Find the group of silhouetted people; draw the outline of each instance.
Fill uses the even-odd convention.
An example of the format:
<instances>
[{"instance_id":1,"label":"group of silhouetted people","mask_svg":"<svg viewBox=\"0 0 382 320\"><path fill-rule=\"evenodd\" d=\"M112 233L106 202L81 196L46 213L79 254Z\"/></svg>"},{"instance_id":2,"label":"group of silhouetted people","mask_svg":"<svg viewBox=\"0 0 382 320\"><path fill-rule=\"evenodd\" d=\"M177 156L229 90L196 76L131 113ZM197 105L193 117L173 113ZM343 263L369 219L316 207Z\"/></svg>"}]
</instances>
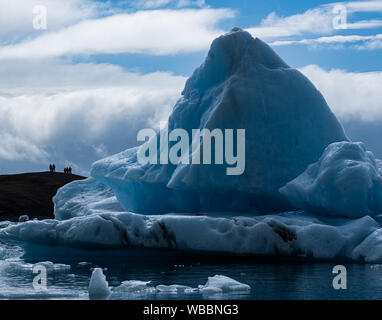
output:
<instances>
[{"instance_id":1,"label":"group of silhouetted people","mask_svg":"<svg viewBox=\"0 0 382 320\"><path fill-rule=\"evenodd\" d=\"M49 171L52 173L56 172L56 168L55 164L50 164L49 167ZM68 167L64 168L64 173L69 174L73 173L72 172L72 168L71 167Z\"/></svg>"},{"instance_id":2,"label":"group of silhouetted people","mask_svg":"<svg viewBox=\"0 0 382 320\"><path fill-rule=\"evenodd\" d=\"M70 167L66 168L64 168L64 173L68 173L71 174L72 172L72 168Z\"/></svg>"}]
</instances>

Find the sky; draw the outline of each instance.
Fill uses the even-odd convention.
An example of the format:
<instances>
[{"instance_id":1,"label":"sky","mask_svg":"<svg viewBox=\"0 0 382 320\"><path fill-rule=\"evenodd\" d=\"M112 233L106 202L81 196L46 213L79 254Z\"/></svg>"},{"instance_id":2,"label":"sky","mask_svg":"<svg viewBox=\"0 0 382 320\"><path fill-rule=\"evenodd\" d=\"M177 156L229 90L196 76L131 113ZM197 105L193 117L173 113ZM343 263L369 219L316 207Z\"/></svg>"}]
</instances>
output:
<instances>
[{"instance_id":1,"label":"sky","mask_svg":"<svg viewBox=\"0 0 382 320\"><path fill-rule=\"evenodd\" d=\"M357 1L339 2L308 0L114 0L105 1L85 0L0 0L0 174L47 170L50 163L55 163L58 170L70 165L75 173L88 175L92 162L136 145L136 133L143 128L156 128L161 120L166 119L180 95L186 80L203 61L213 39L237 26L264 40L292 67L297 68L307 76L323 94L332 110L341 121L350 139L362 142L378 157L382 157L382 1Z\"/></svg>"}]
</instances>

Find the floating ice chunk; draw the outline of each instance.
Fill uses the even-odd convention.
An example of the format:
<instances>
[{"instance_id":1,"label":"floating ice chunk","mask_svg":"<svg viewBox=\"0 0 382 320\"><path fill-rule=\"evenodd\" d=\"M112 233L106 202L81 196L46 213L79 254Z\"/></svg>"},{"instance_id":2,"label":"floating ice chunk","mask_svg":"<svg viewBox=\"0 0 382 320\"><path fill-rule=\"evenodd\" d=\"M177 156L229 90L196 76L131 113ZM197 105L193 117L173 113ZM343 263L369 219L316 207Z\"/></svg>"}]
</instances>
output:
<instances>
[{"instance_id":1,"label":"floating ice chunk","mask_svg":"<svg viewBox=\"0 0 382 320\"><path fill-rule=\"evenodd\" d=\"M62 272L66 272L70 271L71 267L72 266L64 264L58 263L54 263L50 261L45 261L34 264L34 266L38 265L42 265L43 266L49 271Z\"/></svg>"},{"instance_id":2,"label":"floating ice chunk","mask_svg":"<svg viewBox=\"0 0 382 320\"><path fill-rule=\"evenodd\" d=\"M62 264L56 264L50 261L45 261L34 263L27 263L23 260L19 258L15 259L10 258L5 260L1 265L1 269L7 272L16 273L31 273L33 269L37 266L42 266L46 268L47 272L52 273L66 273L70 271L71 267L70 265Z\"/></svg>"},{"instance_id":3,"label":"floating ice chunk","mask_svg":"<svg viewBox=\"0 0 382 320\"><path fill-rule=\"evenodd\" d=\"M62 221L49 220L41 221L31 221L21 224L12 225L0 230L0 239L5 242L19 244L28 251L31 244L50 246L65 246L78 249L107 249L135 247L142 248L166 248L184 250L193 250L209 252L220 252L245 255L300 256L321 259L334 259L360 257L352 255L353 250L367 237L382 226L370 216L354 219L327 217L322 221L316 216L303 212L292 212L287 214L247 217L219 217L197 216L163 215L149 216L130 213L119 213L85 216ZM55 255L55 250L49 250L50 254Z\"/></svg>"},{"instance_id":4,"label":"floating ice chunk","mask_svg":"<svg viewBox=\"0 0 382 320\"><path fill-rule=\"evenodd\" d=\"M160 285L156 286L156 290L160 293L168 293L172 294L185 293L193 292L193 288L189 287L190 286L178 285L174 284L172 285Z\"/></svg>"},{"instance_id":5,"label":"floating ice chunk","mask_svg":"<svg viewBox=\"0 0 382 320\"><path fill-rule=\"evenodd\" d=\"M92 178L89 178L84 180L74 181L59 189L56 195L53 199L54 205L54 210L55 218L59 220L64 220L79 216L83 216L106 211L110 212L111 211L119 212L123 210L120 204L116 198L112 190L108 187Z\"/></svg>"},{"instance_id":6,"label":"floating ice chunk","mask_svg":"<svg viewBox=\"0 0 382 320\"><path fill-rule=\"evenodd\" d=\"M88 293L89 291L89 298L92 300L103 300L108 298L111 293L111 292L102 269L100 268L95 268L93 271L90 281L89 286Z\"/></svg>"},{"instance_id":7,"label":"floating ice chunk","mask_svg":"<svg viewBox=\"0 0 382 320\"><path fill-rule=\"evenodd\" d=\"M196 288L183 285L171 284L173 285L165 285L161 284L154 287L149 285L151 281L145 281L133 280L125 281L119 286L112 288L112 294L108 297L111 299L129 298L150 297L157 295L175 295L202 294L230 293L239 292L246 292L250 291L250 286L239 282L226 276L217 275L213 277L209 277L207 283L204 285L200 285Z\"/></svg>"},{"instance_id":8,"label":"floating ice chunk","mask_svg":"<svg viewBox=\"0 0 382 320\"><path fill-rule=\"evenodd\" d=\"M280 189L280 191L295 207L322 214L335 214L353 218L382 213L382 177L379 172L376 161L372 153L366 150L362 143L342 142L330 144L325 150L319 161L311 165L299 176Z\"/></svg>"},{"instance_id":9,"label":"floating ice chunk","mask_svg":"<svg viewBox=\"0 0 382 320\"><path fill-rule=\"evenodd\" d=\"M130 280L126 280L128 281L123 281L119 286L112 289L112 292L111 299L116 298L114 297L128 296L132 297L152 295L156 294L157 291L155 287L149 286L150 282L151 281Z\"/></svg>"},{"instance_id":10,"label":"floating ice chunk","mask_svg":"<svg viewBox=\"0 0 382 320\"><path fill-rule=\"evenodd\" d=\"M128 280L123 282L122 283L119 287L114 288L114 292L115 291L136 292L145 291L151 288L147 285L149 285L150 281L130 280Z\"/></svg>"},{"instance_id":11,"label":"floating ice chunk","mask_svg":"<svg viewBox=\"0 0 382 320\"><path fill-rule=\"evenodd\" d=\"M111 292L110 299L122 299L139 298L151 296L155 295L157 292L156 288L152 286L149 286L150 282L151 281L130 280L126 281L123 281L119 286L112 288Z\"/></svg>"},{"instance_id":12,"label":"floating ice chunk","mask_svg":"<svg viewBox=\"0 0 382 320\"><path fill-rule=\"evenodd\" d=\"M241 283L233 279L223 275L217 275L209 277L207 282L204 286L200 285L199 290L204 294L213 294L231 292L247 292L251 290L251 288L249 285Z\"/></svg>"}]
</instances>

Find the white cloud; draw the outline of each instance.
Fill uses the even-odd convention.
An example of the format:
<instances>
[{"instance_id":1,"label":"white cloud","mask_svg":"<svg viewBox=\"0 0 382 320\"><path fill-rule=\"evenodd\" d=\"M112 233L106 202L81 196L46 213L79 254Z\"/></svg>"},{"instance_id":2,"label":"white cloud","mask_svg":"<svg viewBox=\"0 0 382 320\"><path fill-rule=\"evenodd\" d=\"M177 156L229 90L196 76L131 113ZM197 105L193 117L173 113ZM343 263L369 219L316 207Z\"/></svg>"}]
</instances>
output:
<instances>
[{"instance_id":1,"label":"white cloud","mask_svg":"<svg viewBox=\"0 0 382 320\"><path fill-rule=\"evenodd\" d=\"M128 72L118 65L89 63L81 63L73 64L67 61L58 59L34 59L21 61L16 59L11 60L7 60L6 63L0 64L0 94L6 94L10 95L23 93L28 94L39 92L53 93L77 89L89 88L122 87L136 88L159 89L178 86L185 79L180 76L175 76L166 72L158 72L147 74L141 74L133 72Z\"/></svg>"},{"instance_id":2,"label":"white cloud","mask_svg":"<svg viewBox=\"0 0 382 320\"><path fill-rule=\"evenodd\" d=\"M25 0L13 0L11 1L0 1L0 43L10 43L21 40L27 37L36 36L40 35L46 32L41 30L34 30L33 25L33 20L35 16L32 9L37 5L45 6L47 10L48 31L53 31L73 24L85 19L93 18L108 9L107 5L100 2L94 2L90 0L41 0L37 1Z\"/></svg>"},{"instance_id":3,"label":"white cloud","mask_svg":"<svg viewBox=\"0 0 382 320\"><path fill-rule=\"evenodd\" d=\"M382 12L382 1L365 1L361 2L339 2L326 4L315 8L310 9L302 13L283 17L278 16L274 11L263 19L259 26L247 29L253 36L262 38L273 41L273 45L286 45L303 44L307 45L326 44L334 44L370 40L376 35L364 36L353 35L349 36L338 35L343 29L335 29L333 25L334 18L338 12L334 14L333 10L336 6L340 5L346 8L346 13L347 21L345 29L350 30L373 29L382 27L382 20L378 19L362 20L356 21L352 19L352 15L357 12L370 12L377 13ZM327 37L320 37L316 39L308 39L306 35L327 35ZM357 36L361 40L354 40Z\"/></svg>"},{"instance_id":4,"label":"white cloud","mask_svg":"<svg viewBox=\"0 0 382 320\"><path fill-rule=\"evenodd\" d=\"M361 45L355 47L361 50L375 50L382 49L382 38L375 38L377 39L372 39Z\"/></svg>"},{"instance_id":5,"label":"white cloud","mask_svg":"<svg viewBox=\"0 0 382 320\"><path fill-rule=\"evenodd\" d=\"M139 1L135 1L134 5L139 8L150 9L155 9L161 7L166 6L172 2L174 1L172 0L137 0Z\"/></svg>"},{"instance_id":6,"label":"white cloud","mask_svg":"<svg viewBox=\"0 0 382 320\"><path fill-rule=\"evenodd\" d=\"M206 6L205 0L178 0L176 3L176 7L180 8L187 7L202 7Z\"/></svg>"},{"instance_id":7,"label":"white cloud","mask_svg":"<svg viewBox=\"0 0 382 320\"><path fill-rule=\"evenodd\" d=\"M364 20L356 22L346 24L346 28L347 30L358 29L367 29L378 28L382 26L382 20L380 19L373 19L369 20Z\"/></svg>"},{"instance_id":8,"label":"white cloud","mask_svg":"<svg viewBox=\"0 0 382 320\"><path fill-rule=\"evenodd\" d=\"M274 11L270 14L261 22L260 26L247 29L253 36L264 38L282 37L300 35L306 33L321 33L323 34L332 32L333 28L332 23L333 17L326 8L320 8L311 9L301 14L297 14L285 17L279 17Z\"/></svg>"},{"instance_id":9,"label":"white cloud","mask_svg":"<svg viewBox=\"0 0 382 320\"><path fill-rule=\"evenodd\" d=\"M136 0L133 4L134 6L138 8L149 9L153 9L170 6L171 5L177 8L192 7L202 7L206 6L205 1L206 0Z\"/></svg>"},{"instance_id":10,"label":"white cloud","mask_svg":"<svg viewBox=\"0 0 382 320\"><path fill-rule=\"evenodd\" d=\"M129 14L120 14L98 19L84 21L56 32L47 33L33 40L27 41L14 45L0 47L0 59L11 58L25 58L57 56L75 54L116 53L147 53L156 55L173 54L183 52L194 52L207 49L213 39L224 31L215 28L219 21L233 17L233 11L226 9L184 9L180 10L160 10L140 11Z\"/></svg>"},{"instance_id":11,"label":"white cloud","mask_svg":"<svg viewBox=\"0 0 382 320\"><path fill-rule=\"evenodd\" d=\"M302 44L306 45L319 44L342 44L347 43L364 42L368 43L371 41L382 39L382 34L378 34L374 35L365 36L361 35L339 35L323 37L315 38L311 39L291 40L281 40L270 43L270 45L275 46L282 46L294 44ZM359 46L360 49L363 46Z\"/></svg>"},{"instance_id":12,"label":"white cloud","mask_svg":"<svg viewBox=\"0 0 382 320\"><path fill-rule=\"evenodd\" d=\"M346 8L347 8L348 12L354 13L355 12L382 12L382 1L353 1L341 3L336 3L333 5L340 4L345 4Z\"/></svg>"},{"instance_id":13,"label":"white cloud","mask_svg":"<svg viewBox=\"0 0 382 320\"><path fill-rule=\"evenodd\" d=\"M38 146L26 140L9 133L3 130L0 130L0 158L4 164L5 161L13 162L16 161L24 161L26 160L34 162L44 161L48 158L48 154Z\"/></svg>"},{"instance_id":14,"label":"white cloud","mask_svg":"<svg viewBox=\"0 0 382 320\"><path fill-rule=\"evenodd\" d=\"M348 120L355 119L363 121L382 121L382 72L376 72L354 73L335 69L327 71L315 65L311 65L300 69L315 85L321 91L334 113L340 118L344 120Z\"/></svg>"},{"instance_id":15,"label":"white cloud","mask_svg":"<svg viewBox=\"0 0 382 320\"><path fill-rule=\"evenodd\" d=\"M130 73L117 66L88 64L70 65L57 61L43 61L48 72L40 79L41 72L36 72L43 64L39 65L36 61L30 62L23 61L18 71L10 74L15 78L9 83L3 79L9 76L8 72L12 69L12 65L0 67L0 158L0 170L8 172L17 171L17 164L24 170L41 170L54 161L59 168L68 163L85 175L92 162L106 155L114 153L137 144L136 133L143 127L155 127L160 120L166 119L184 86L185 78L162 72L146 74ZM34 79L38 81L33 86Z\"/></svg>"}]
</instances>

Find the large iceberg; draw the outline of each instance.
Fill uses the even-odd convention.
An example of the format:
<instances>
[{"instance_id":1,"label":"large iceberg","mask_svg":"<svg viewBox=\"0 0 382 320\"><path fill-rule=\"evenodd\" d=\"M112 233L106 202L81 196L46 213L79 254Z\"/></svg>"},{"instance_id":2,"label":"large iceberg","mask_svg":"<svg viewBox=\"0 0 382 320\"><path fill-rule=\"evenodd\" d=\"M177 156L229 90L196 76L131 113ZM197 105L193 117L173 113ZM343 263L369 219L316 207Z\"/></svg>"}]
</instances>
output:
<instances>
[{"instance_id":1,"label":"large iceberg","mask_svg":"<svg viewBox=\"0 0 382 320\"><path fill-rule=\"evenodd\" d=\"M166 165L154 164L141 165L137 159L138 148L131 149L117 155L96 162L92 168L91 175L112 188L125 210L147 214L157 214L169 212L226 211L259 211L264 212L281 211L292 207L280 196L278 189L304 171L309 164L317 160L327 145L333 142L347 140L341 125L329 108L322 95L304 75L289 66L266 44L258 38L254 39L248 32L235 28L229 33L214 40L205 61L188 80L181 98L176 104L168 122L168 131L180 128L186 130L191 137L193 129L245 129L246 140L245 151L245 172L240 175L226 175L226 168L230 166L225 162L221 165L191 164ZM168 133L160 132L161 138Z\"/></svg>"},{"instance_id":2,"label":"large iceberg","mask_svg":"<svg viewBox=\"0 0 382 320\"><path fill-rule=\"evenodd\" d=\"M21 246L28 251L44 248L65 247L87 252L99 250L140 248L163 249L242 255L281 256L332 260L339 259L382 263L382 226L381 163L359 143L349 142L341 126L321 95L308 79L296 70L289 67L268 45L236 27L231 32L216 39L213 43L206 60L187 82L186 86L169 119L167 128L160 131L155 137L159 137L176 128L184 129L192 136L192 129L246 129L245 171L240 175L226 175L230 163L202 165L184 162L179 164L141 164L137 159L142 146L133 148L99 161L93 165L90 179L72 183L59 190L54 200L56 219L11 224L0 230L0 240ZM154 145L158 156L161 146ZM57 254L59 250L47 250L52 254ZM152 139L143 144L151 147ZM189 141L191 151L195 142Z\"/></svg>"}]
</instances>

